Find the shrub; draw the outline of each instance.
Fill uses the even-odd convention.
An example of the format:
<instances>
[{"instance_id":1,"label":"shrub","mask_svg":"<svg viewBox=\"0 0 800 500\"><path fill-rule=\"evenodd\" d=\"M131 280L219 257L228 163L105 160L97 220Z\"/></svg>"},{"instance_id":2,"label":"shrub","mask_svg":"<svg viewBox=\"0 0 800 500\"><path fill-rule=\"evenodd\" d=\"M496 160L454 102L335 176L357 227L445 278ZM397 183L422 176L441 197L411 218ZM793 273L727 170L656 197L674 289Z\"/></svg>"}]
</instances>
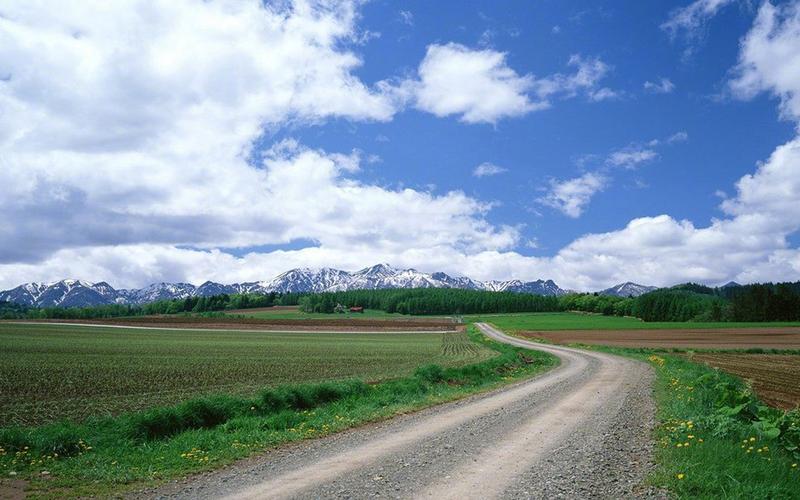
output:
<instances>
[{"instance_id":1,"label":"shrub","mask_svg":"<svg viewBox=\"0 0 800 500\"><path fill-rule=\"evenodd\" d=\"M427 364L429 365L424 365L417 368L414 373L415 377L419 378L430 383L436 383L441 382L444 378L444 370L441 366L433 364Z\"/></svg>"}]
</instances>

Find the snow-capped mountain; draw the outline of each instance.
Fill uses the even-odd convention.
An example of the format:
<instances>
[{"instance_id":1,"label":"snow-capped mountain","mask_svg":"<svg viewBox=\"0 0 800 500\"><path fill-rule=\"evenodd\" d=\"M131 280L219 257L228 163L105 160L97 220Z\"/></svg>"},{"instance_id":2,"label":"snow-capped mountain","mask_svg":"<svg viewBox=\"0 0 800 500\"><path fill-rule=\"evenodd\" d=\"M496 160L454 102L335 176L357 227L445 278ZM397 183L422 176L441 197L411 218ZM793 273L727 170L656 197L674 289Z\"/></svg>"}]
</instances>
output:
<instances>
[{"instance_id":1,"label":"snow-capped mountain","mask_svg":"<svg viewBox=\"0 0 800 500\"><path fill-rule=\"evenodd\" d=\"M481 283L485 290L501 292L508 292L527 293L541 295L550 295L559 296L568 293L567 291L562 289L551 280L539 280L528 282L523 282L519 280L500 281L494 280Z\"/></svg>"},{"instance_id":2,"label":"snow-capped mountain","mask_svg":"<svg viewBox=\"0 0 800 500\"><path fill-rule=\"evenodd\" d=\"M619 284L599 292L598 293L602 295L605 295L621 297L637 297L646 293L656 290L658 287L642 285L630 282Z\"/></svg>"},{"instance_id":3,"label":"snow-capped mountain","mask_svg":"<svg viewBox=\"0 0 800 500\"><path fill-rule=\"evenodd\" d=\"M561 295L568 293L556 285L552 280L524 282L518 280L482 282L461 276L454 277L442 272L429 274L412 269L399 269L386 264L377 264L352 273L330 268L313 269L307 268L294 269L281 274L271 280L227 285L208 281L199 286L186 283L155 283L141 289L115 289L105 282L93 284L76 280L65 280L50 284L30 283L0 293L0 300L38 307L75 307L108 304L141 304L161 300L235 293L269 293L345 291L359 289L420 288L453 288L524 293L544 295Z\"/></svg>"}]
</instances>

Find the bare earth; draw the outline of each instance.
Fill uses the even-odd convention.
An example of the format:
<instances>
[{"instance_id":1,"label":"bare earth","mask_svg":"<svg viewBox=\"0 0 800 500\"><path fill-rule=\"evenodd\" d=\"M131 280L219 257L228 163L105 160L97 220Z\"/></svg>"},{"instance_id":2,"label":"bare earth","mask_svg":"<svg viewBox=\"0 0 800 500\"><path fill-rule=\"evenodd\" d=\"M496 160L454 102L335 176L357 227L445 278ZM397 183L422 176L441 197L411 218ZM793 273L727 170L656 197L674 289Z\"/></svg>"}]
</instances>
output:
<instances>
[{"instance_id":1,"label":"bare earth","mask_svg":"<svg viewBox=\"0 0 800 500\"><path fill-rule=\"evenodd\" d=\"M510 387L350 431L277 449L223 470L176 482L157 490L141 492L134 496L150 498L355 498L378 497L401 498L572 498L593 496L607 498L661 496L641 485L651 465L651 432L654 421L654 407L651 397L652 370L648 365L625 358L555 346L546 346L510 337L485 324L477 324L484 333L500 341L553 353L561 359L561 366L541 376Z\"/></svg>"},{"instance_id":2,"label":"bare earth","mask_svg":"<svg viewBox=\"0 0 800 500\"><path fill-rule=\"evenodd\" d=\"M666 330L607 330L531 331L519 332L519 335L528 338L537 338L560 344L575 344L602 345L626 347L670 348L675 347L687 348L726 349L762 348L775 349L800 349L800 327L781 327L779 328L741 328L688 330L684 329Z\"/></svg>"},{"instance_id":3,"label":"bare earth","mask_svg":"<svg viewBox=\"0 0 800 500\"><path fill-rule=\"evenodd\" d=\"M730 373L750 382L757 395L766 403L782 409L789 410L800 406L800 355L748 354L718 353L693 354L690 359L699 363L704 363Z\"/></svg>"}]
</instances>

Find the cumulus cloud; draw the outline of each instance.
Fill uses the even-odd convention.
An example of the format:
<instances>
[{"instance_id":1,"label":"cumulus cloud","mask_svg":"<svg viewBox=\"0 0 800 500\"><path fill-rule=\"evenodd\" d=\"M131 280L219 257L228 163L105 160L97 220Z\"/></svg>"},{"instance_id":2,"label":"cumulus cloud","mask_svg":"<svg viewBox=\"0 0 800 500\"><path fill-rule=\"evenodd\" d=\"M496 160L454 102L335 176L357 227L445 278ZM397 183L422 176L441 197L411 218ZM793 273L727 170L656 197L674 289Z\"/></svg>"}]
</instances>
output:
<instances>
[{"instance_id":1,"label":"cumulus cloud","mask_svg":"<svg viewBox=\"0 0 800 500\"><path fill-rule=\"evenodd\" d=\"M469 123L493 123L504 117L520 116L536 109L541 109L545 104L532 102L527 93L534 82L530 75L521 76L506 64L506 53L489 50L472 50L460 44L451 43L444 45L430 45L419 68L419 82L409 82L418 108L439 116L460 115L462 121Z\"/></svg>"},{"instance_id":2,"label":"cumulus cloud","mask_svg":"<svg viewBox=\"0 0 800 500\"><path fill-rule=\"evenodd\" d=\"M667 78L662 77L659 81L655 82L650 81L646 81L643 85L644 89L650 92L663 94L670 93L676 88L673 82Z\"/></svg>"},{"instance_id":3,"label":"cumulus cloud","mask_svg":"<svg viewBox=\"0 0 800 500\"><path fill-rule=\"evenodd\" d=\"M609 181L602 174L590 172L576 178L565 180L551 180L547 194L537 199L538 203L557 209L569 217L576 218L582 214L585 207L590 201L594 194L604 189Z\"/></svg>"},{"instance_id":4,"label":"cumulus cloud","mask_svg":"<svg viewBox=\"0 0 800 500\"><path fill-rule=\"evenodd\" d=\"M392 189L358 180L362 152L325 152L287 140L261 152L251 146L268 132L287 125L312 125L332 118L365 121L389 121L402 105L397 89L385 82L367 84L353 74L362 61L348 48L359 41L354 4L299 1L271 6L258 1L229 3L172 0L89 10L81 1L65 6L57 12L34 2L6 2L0 22L0 211L0 286L68 277L110 281L114 286L139 286L156 280L232 282L268 278L291 267L325 265L353 269L375 261L465 274L479 278L554 278L561 286L592 291L625 280L662 285L688 280L710 282L796 279L800 272L800 252L787 241L800 225L800 138L787 142L736 184L736 193L721 201L722 216L704 227L665 214L636 218L619 230L582 236L549 257L530 257L513 250L524 244L519 228L489 223L490 205L458 191L439 194L413 189ZM576 57L569 61L574 72L538 78L511 70L502 53L443 46L469 61L487 89L506 84L499 101L485 106L464 95L440 113L478 122L493 122L522 107L547 105L555 99L589 95L609 70L601 60ZM765 91L780 98L783 117L799 121L800 14L796 3L776 7L765 3L743 43L731 90L743 100ZM552 183L544 201L569 215L581 213L592 196L608 184L601 171ZM648 161L645 146L618 157L620 166ZM307 240L306 249L263 251L258 247ZM220 248L237 248L236 256Z\"/></svg>"},{"instance_id":5,"label":"cumulus cloud","mask_svg":"<svg viewBox=\"0 0 800 500\"><path fill-rule=\"evenodd\" d=\"M730 88L735 96L744 99L749 99L761 92L766 91L780 98L782 115L787 119L800 120L800 2L788 2L777 7L766 1L760 8L752 29L742 41L738 65L736 69L737 77L730 82Z\"/></svg>"},{"instance_id":6,"label":"cumulus cloud","mask_svg":"<svg viewBox=\"0 0 800 500\"><path fill-rule=\"evenodd\" d=\"M118 264L105 279L121 278L124 285L139 285L161 271L165 277L181 274L166 270L167 264L185 270L173 257L184 254L188 262L233 259L215 248L242 248L306 240L326 249L367 247L367 241L388 254L421 245L446 245L463 253L511 247L518 237L516 228L489 225L483 217L491 206L456 191L438 195L410 189L393 190L355 180L361 161L360 152L340 154L308 149L293 141L283 141L265 152L252 152L251 145L263 132L289 123L311 125L332 117L361 121L389 121L397 109L397 101L382 85L368 86L351 73L362 61L345 47L358 41L353 3L330 5L300 0L277 7L256 2L225 3L169 0L143 9L118 4L114 9L91 9L79 1L55 14L44 6L22 2L5 6L0 26L0 74L7 75L0 84L0 181L4 186L0 207L9 223L0 225L0 283L11 286L19 263L28 262L43 269L74 268L74 276L83 262L93 277L101 262ZM130 283L123 269L138 269L152 262L152 270ZM137 247L165 257L159 263L143 258ZM75 258L75 254L91 255L98 263Z\"/></svg>"},{"instance_id":7,"label":"cumulus cloud","mask_svg":"<svg viewBox=\"0 0 800 500\"><path fill-rule=\"evenodd\" d=\"M455 42L444 45L435 44L428 46L425 57L418 68L419 80L406 80L400 87L400 93L413 101L418 109L432 113L437 116L459 115L461 120L467 123L494 123L503 118L520 116L531 112L549 107L553 98L570 98L583 91L592 100L601 100L617 95L609 88L597 90L596 85L609 71L609 66L597 58L585 58L573 54L567 64L576 70L571 74L556 74L537 79L531 74L521 75L508 66L505 53L490 49L474 50Z\"/></svg>"},{"instance_id":8,"label":"cumulus cloud","mask_svg":"<svg viewBox=\"0 0 800 500\"><path fill-rule=\"evenodd\" d=\"M507 169L491 163L489 162L484 162L476 167L473 171L473 176L478 177L494 176L502 173L507 172Z\"/></svg>"}]
</instances>

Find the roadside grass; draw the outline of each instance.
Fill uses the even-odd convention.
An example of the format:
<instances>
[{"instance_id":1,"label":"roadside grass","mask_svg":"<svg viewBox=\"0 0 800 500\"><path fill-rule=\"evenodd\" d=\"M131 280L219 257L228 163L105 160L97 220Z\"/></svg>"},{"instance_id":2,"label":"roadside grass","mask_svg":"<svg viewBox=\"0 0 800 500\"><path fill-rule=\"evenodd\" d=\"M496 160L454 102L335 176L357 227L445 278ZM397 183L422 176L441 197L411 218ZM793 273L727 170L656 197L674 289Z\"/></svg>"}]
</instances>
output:
<instances>
[{"instance_id":1,"label":"roadside grass","mask_svg":"<svg viewBox=\"0 0 800 500\"><path fill-rule=\"evenodd\" d=\"M253 395L260 389L291 383L303 383L358 378L371 382L409 375L421 364L434 363L449 367L474 363L494 356L496 352L468 341L464 333L319 333L198 330L156 330L86 327L75 325L30 324L0 324L0 425L38 425L63 419L78 420L94 415L111 416L171 404L209 394ZM475 349L457 349L452 346L461 343L473 345Z\"/></svg>"},{"instance_id":2,"label":"roadside grass","mask_svg":"<svg viewBox=\"0 0 800 500\"><path fill-rule=\"evenodd\" d=\"M800 498L800 411L785 412L765 405L758 400L752 391L742 380L716 369L656 350L577 346L636 358L652 364L657 375L654 393L658 409L657 446L656 458L658 467L651 479L654 486L666 488L680 498L744 498L753 499Z\"/></svg>"},{"instance_id":3,"label":"roadside grass","mask_svg":"<svg viewBox=\"0 0 800 500\"><path fill-rule=\"evenodd\" d=\"M322 436L348 428L463 397L537 374L558 365L557 358L545 353L521 349L491 341L470 326L468 330L469 339L480 347L496 351L495 357L464 366L444 367L433 364L419 366L412 375L371 384L356 380L285 386L264 390L255 396L216 395L190 400L178 405L112 417L91 418L83 423L62 422L38 427L0 429L0 478L30 481L27 494L34 497L53 498L112 494L153 485L166 480L214 468L282 444Z\"/></svg>"},{"instance_id":4,"label":"roadside grass","mask_svg":"<svg viewBox=\"0 0 800 500\"><path fill-rule=\"evenodd\" d=\"M561 313L521 313L474 315L465 316L465 322L489 322L510 333L521 331L576 330L622 330L649 329L657 330L662 329L699 329L777 327L800 327L800 323L796 322L651 322L645 322L637 318L628 317L606 316L595 314L568 312Z\"/></svg>"}]
</instances>

